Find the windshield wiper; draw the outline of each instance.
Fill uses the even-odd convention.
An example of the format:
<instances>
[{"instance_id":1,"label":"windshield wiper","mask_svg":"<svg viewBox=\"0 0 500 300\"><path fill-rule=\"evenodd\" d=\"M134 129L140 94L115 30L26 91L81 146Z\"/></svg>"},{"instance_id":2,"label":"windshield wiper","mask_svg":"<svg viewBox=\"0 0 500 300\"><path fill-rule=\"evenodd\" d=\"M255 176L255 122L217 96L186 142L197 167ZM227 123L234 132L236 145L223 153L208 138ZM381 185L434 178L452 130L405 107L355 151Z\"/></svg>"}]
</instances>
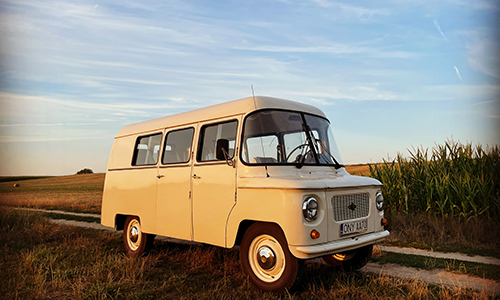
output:
<instances>
[{"instance_id":1,"label":"windshield wiper","mask_svg":"<svg viewBox=\"0 0 500 300\"><path fill-rule=\"evenodd\" d=\"M324 146L320 139L315 139L315 142L320 145L321 149L323 150L330 156L334 163L335 168L338 169L346 166L341 164L335 159L335 158L329 151L325 145ZM320 153L320 155L324 156L326 161L327 156L323 153Z\"/></svg>"},{"instance_id":2,"label":"windshield wiper","mask_svg":"<svg viewBox=\"0 0 500 300\"><path fill-rule=\"evenodd\" d=\"M314 144L311 137L310 130L306 124L305 123L305 119L303 123L302 122L302 127L305 133L306 137L309 147L309 151L307 151L300 157L300 161L299 162L298 161L296 167L300 169L303 165L308 152L312 152L314 158L317 164L319 161L317 154L315 150ZM304 149L306 148L305 146Z\"/></svg>"}]
</instances>

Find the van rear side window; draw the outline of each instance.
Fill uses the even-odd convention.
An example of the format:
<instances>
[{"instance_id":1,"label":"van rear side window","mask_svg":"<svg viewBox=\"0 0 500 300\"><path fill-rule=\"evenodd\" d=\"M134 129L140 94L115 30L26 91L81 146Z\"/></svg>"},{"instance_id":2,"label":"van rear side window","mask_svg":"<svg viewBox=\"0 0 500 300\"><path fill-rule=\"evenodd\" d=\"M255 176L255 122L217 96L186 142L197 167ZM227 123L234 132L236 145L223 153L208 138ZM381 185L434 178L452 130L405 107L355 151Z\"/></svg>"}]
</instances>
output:
<instances>
[{"instance_id":1,"label":"van rear side window","mask_svg":"<svg viewBox=\"0 0 500 300\"><path fill-rule=\"evenodd\" d=\"M133 158L132 163L133 166L148 165L155 165L158 161L160 147L162 136L161 132L153 135L140 137L137 140Z\"/></svg>"},{"instance_id":2,"label":"van rear side window","mask_svg":"<svg viewBox=\"0 0 500 300\"><path fill-rule=\"evenodd\" d=\"M174 163L187 163L190 157L192 140L193 138L194 128L181 129L183 130L172 131L167 134L165 144L163 156L162 161L163 164Z\"/></svg>"}]
</instances>

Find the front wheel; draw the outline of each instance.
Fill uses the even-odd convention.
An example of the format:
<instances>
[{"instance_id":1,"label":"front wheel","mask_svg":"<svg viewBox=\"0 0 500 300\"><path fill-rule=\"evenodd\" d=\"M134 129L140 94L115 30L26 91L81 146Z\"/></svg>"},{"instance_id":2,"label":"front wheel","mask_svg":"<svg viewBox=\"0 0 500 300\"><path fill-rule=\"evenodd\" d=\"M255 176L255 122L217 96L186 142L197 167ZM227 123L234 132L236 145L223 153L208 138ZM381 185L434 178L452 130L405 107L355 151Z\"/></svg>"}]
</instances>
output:
<instances>
[{"instance_id":1,"label":"front wheel","mask_svg":"<svg viewBox=\"0 0 500 300\"><path fill-rule=\"evenodd\" d=\"M140 221L138 217L134 216L127 216L124 226L123 237L124 244L127 255L131 257L139 257L143 255L152 246L155 236L153 235L142 232Z\"/></svg>"},{"instance_id":2,"label":"front wheel","mask_svg":"<svg viewBox=\"0 0 500 300\"><path fill-rule=\"evenodd\" d=\"M240 259L244 273L248 275L250 282L260 290L281 293L295 289L298 285L302 276L304 264L302 260L296 258L290 253L286 239L280 227L274 224L268 223L255 223L246 231L240 246Z\"/></svg>"},{"instance_id":3,"label":"front wheel","mask_svg":"<svg viewBox=\"0 0 500 300\"><path fill-rule=\"evenodd\" d=\"M365 266L368 262L372 254L373 249L373 245L369 245L364 247L344 252L326 256L322 257L325 263L336 268L340 268L347 271L353 271L358 270Z\"/></svg>"}]
</instances>

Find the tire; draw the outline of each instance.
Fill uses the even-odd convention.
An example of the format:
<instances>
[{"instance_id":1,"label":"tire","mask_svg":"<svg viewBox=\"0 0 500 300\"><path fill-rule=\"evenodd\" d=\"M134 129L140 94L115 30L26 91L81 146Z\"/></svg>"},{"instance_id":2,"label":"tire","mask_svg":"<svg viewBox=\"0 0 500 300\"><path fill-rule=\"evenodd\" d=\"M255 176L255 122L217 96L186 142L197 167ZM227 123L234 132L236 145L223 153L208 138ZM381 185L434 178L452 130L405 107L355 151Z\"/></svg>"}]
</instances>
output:
<instances>
[{"instance_id":1,"label":"tire","mask_svg":"<svg viewBox=\"0 0 500 300\"><path fill-rule=\"evenodd\" d=\"M296 258L290 253L286 239L283 232L279 226L269 223L253 223L245 233L240 246L240 259L243 271L248 277L253 286L261 290L278 293L284 293L287 291L292 291L298 287L303 273L304 265L304 261Z\"/></svg>"},{"instance_id":2,"label":"tire","mask_svg":"<svg viewBox=\"0 0 500 300\"><path fill-rule=\"evenodd\" d=\"M368 262L372 254L373 249L373 245L369 245L364 247L344 252L326 256L322 257L325 263L331 266L348 271L355 271L360 269L365 266Z\"/></svg>"},{"instance_id":3,"label":"tire","mask_svg":"<svg viewBox=\"0 0 500 300\"><path fill-rule=\"evenodd\" d=\"M155 236L156 235L147 234L142 232L139 218L135 216L127 216L124 226L123 235L123 240L126 252L128 256L134 258L139 257L145 254L152 246Z\"/></svg>"}]
</instances>

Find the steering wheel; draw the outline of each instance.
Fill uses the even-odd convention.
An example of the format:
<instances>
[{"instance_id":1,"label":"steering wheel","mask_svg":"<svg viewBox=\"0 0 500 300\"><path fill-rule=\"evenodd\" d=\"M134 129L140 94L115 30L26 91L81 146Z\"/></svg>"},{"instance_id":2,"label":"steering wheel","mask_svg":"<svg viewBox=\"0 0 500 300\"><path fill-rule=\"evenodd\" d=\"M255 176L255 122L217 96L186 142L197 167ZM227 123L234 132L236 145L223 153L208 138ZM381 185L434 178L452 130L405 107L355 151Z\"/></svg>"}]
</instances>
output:
<instances>
[{"instance_id":1,"label":"steering wheel","mask_svg":"<svg viewBox=\"0 0 500 300\"><path fill-rule=\"evenodd\" d=\"M288 160L292 155L295 151L305 146L309 146L309 144L308 143L304 143L304 144L299 145L292 150L288 155L286 158L286 162L288 162ZM297 162L297 159L296 160Z\"/></svg>"}]
</instances>

